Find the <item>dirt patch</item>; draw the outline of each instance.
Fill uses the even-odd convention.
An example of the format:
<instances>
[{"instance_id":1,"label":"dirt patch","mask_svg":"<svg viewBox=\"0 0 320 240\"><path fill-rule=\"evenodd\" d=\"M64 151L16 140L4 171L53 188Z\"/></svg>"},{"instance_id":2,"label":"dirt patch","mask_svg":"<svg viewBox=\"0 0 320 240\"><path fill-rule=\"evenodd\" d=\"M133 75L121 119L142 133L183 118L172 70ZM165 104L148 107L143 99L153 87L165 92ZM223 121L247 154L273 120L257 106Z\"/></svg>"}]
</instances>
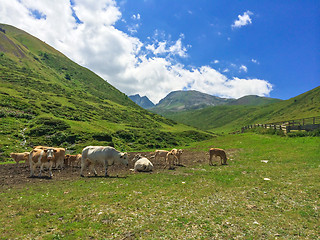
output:
<instances>
[{"instance_id":1,"label":"dirt patch","mask_svg":"<svg viewBox=\"0 0 320 240\"><path fill-rule=\"evenodd\" d=\"M48 177L49 175L47 171L44 171L41 178L37 177L31 178L29 177L30 173L30 167L23 163L18 164L10 164L0 165L0 189L9 188L15 185L21 185L32 184L42 182L51 182L67 180L75 180L80 178L80 167L66 167L62 169L53 169L53 177L51 178ZM198 152L185 150L181 158L183 166L175 166L178 167L191 167L196 165L207 164L208 162L209 156L208 152ZM153 157L155 152L136 152L132 152L128 154L129 156L129 169L133 168L133 164L132 160L135 155L139 153L144 156L151 160L154 165L154 171L152 172L168 171L168 167L164 169L165 163L163 158L160 158L157 162ZM121 165L116 165L109 167L108 172L111 177L125 177L132 173L128 169ZM97 170L99 176L104 177L104 170L102 167L98 167ZM84 175L91 178L92 174L88 174L88 170L84 172ZM230 152L230 155L233 156L236 152L233 148ZM36 175L40 172L38 167L35 173ZM216 158L217 162L221 162L219 158ZM229 150L227 153L228 158L229 158L228 154Z\"/></svg>"}]
</instances>

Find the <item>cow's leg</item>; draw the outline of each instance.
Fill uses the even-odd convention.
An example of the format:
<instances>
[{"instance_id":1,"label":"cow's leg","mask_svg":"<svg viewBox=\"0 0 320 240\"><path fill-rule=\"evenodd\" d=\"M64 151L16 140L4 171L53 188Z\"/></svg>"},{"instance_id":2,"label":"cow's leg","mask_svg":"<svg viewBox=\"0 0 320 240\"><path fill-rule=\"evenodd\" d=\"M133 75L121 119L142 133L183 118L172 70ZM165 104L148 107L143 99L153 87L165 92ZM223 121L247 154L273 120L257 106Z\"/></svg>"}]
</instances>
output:
<instances>
[{"instance_id":1,"label":"cow's leg","mask_svg":"<svg viewBox=\"0 0 320 240\"><path fill-rule=\"evenodd\" d=\"M83 170L87 167L88 163L88 161L87 160L83 160L82 162L81 160L81 167L80 176L83 177L84 177L83 172Z\"/></svg>"},{"instance_id":2,"label":"cow's leg","mask_svg":"<svg viewBox=\"0 0 320 240\"><path fill-rule=\"evenodd\" d=\"M49 166L49 177L52 178L52 162Z\"/></svg>"},{"instance_id":3,"label":"cow's leg","mask_svg":"<svg viewBox=\"0 0 320 240\"><path fill-rule=\"evenodd\" d=\"M41 164L40 167L39 177L41 177L43 168L43 164Z\"/></svg>"},{"instance_id":4,"label":"cow's leg","mask_svg":"<svg viewBox=\"0 0 320 240\"><path fill-rule=\"evenodd\" d=\"M30 177L33 177L34 175L34 167L32 163L30 161Z\"/></svg>"},{"instance_id":5,"label":"cow's leg","mask_svg":"<svg viewBox=\"0 0 320 240\"><path fill-rule=\"evenodd\" d=\"M210 154L209 163L210 166L214 165L212 163L212 154Z\"/></svg>"},{"instance_id":6,"label":"cow's leg","mask_svg":"<svg viewBox=\"0 0 320 240\"><path fill-rule=\"evenodd\" d=\"M108 164L106 164L105 167L105 177L109 177L108 172Z\"/></svg>"}]
</instances>

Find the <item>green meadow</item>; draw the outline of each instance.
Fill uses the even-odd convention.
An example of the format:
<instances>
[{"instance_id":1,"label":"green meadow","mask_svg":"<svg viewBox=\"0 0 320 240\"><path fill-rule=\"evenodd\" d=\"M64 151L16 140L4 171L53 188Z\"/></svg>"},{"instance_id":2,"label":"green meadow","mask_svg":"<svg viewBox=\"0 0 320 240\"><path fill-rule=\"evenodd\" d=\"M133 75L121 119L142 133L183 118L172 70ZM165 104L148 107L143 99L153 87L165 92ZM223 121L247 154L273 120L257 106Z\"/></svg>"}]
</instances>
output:
<instances>
[{"instance_id":1,"label":"green meadow","mask_svg":"<svg viewBox=\"0 0 320 240\"><path fill-rule=\"evenodd\" d=\"M190 145L186 150L204 156L203 152L214 146L226 149L229 154L229 166L209 166L207 162L186 167L179 167L174 170L160 170L150 174L132 174L128 172L124 176L116 178L81 178L70 181L48 180L27 184L8 186L1 186L0 199L0 233L1 239L319 239L320 227L319 223L320 165L320 143L318 137L310 137L292 138L273 135L264 135L253 133L227 135Z\"/></svg>"}]
</instances>

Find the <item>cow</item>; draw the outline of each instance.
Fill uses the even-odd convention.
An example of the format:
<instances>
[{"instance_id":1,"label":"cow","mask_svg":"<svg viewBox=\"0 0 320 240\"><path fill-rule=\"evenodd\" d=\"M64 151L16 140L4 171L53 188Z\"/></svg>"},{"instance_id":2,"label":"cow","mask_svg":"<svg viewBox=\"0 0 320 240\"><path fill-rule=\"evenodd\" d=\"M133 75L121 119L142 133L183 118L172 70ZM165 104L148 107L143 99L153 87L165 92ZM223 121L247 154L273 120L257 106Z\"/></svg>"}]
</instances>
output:
<instances>
[{"instance_id":1,"label":"cow","mask_svg":"<svg viewBox=\"0 0 320 240\"><path fill-rule=\"evenodd\" d=\"M177 162L176 163L177 166L182 166L181 160L181 156L183 152L183 150L181 149L178 150L174 149L176 150L175 154Z\"/></svg>"},{"instance_id":2,"label":"cow","mask_svg":"<svg viewBox=\"0 0 320 240\"><path fill-rule=\"evenodd\" d=\"M165 162L166 161L166 157L169 151L165 150L155 150L155 156L154 154L155 161L158 161L160 157L164 158Z\"/></svg>"},{"instance_id":3,"label":"cow","mask_svg":"<svg viewBox=\"0 0 320 240\"><path fill-rule=\"evenodd\" d=\"M225 151L223 149L215 148L211 148L209 151L210 158L209 159L209 165L211 166L213 165L212 161L212 157L215 156L215 157L219 156L221 161L221 165L227 165L227 157Z\"/></svg>"},{"instance_id":4,"label":"cow","mask_svg":"<svg viewBox=\"0 0 320 240\"><path fill-rule=\"evenodd\" d=\"M81 160L81 156L83 155L79 154L75 155L66 154L65 157L65 165L73 167L73 165L77 165L78 167L78 163L79 164Z\"/></svg>"},{"instance_id":5,"label":"cow","mask_svg":"<svg viewBox=\"0 0 320 240\"><path fill-rule=\"evenodd\" d=\"M134 167L134 169L130 169L131 171L138 172L148 172L152 171L154 167L150 160L144 157L143 157L139 154L135 156L132 161L135 162Z\"/></svg>"},{"instance_id":6,"label":"cow","mask_svg":"<svg viewBox=\"0 0 320 240\"><path fill-rule=\"evenodd\" d=\"M175 162L178 162L178 158L177 155L178 151L177 149L173 149L167 153L166 158L165 167L163 168L167 168L166 167L169 163L169 169L174 169L173 164L174 166Z\"/></svg>"},{"instance_id":7,"label":"cow","mask_svg":"<svg viewBox=\"0 0 320 240\"><path fill-rule=\"evenodd\" d=\"M22 153L10 153L10 156L18 165L19 161L23 161L24 160L26 164L28 162L29 156L29 152L24 152Z\"/></svg>"},{"instance_id":8,"label":"cow","mask_svg":"<svg viewBox=\"0 0 320 240\"><path fill-rule=\"evenodd\" d=\"M95 176L97 176L97 171L96 173L95 167L98 163L102 164L105 169L105 177L109 177L107 170L108 170L108 166L114 165L116 163L121 163L127 166L128 166L128 161L127 157L128 157L127 153L123 153L110 146L88 146L83 149L82 153L81 162L81 170L80 174L82 178L83 176L84 178L83 171L87 166L92 164L92 169L94 173Z\"/></svg>"},{"instance_id":9,"label":"cow","mask_svg":"<svg viewBox=\"0 0 320 240\"><path fill-rule=\"evenodd\" d=\"M53 162L53 166L56 168L60 167L62 169L64 165L65 152L65 148L54 148L52 149L56 150L54 154ZM42 146L37 146L32 149L41 149L43 150L51 148L52 147Z\"/></svg>"},{"instance_id":10,"label":"cow","mask_svg":"<svg viewBox=\"0 0 320 240\"><path fill-rule=\"evenodd\" d=\"M38 166L40 166L39 178L41 176L43 169L44 166L48 167L49 171L49 175L51 179L52 175L52 166L53 162L52 161L54 157L55 150L52 148L49 148L45 149L34 149L30 152L29 156L30 172L30 177L33 177L34 175L35 168Z\"/></svg>"}]
</instances>

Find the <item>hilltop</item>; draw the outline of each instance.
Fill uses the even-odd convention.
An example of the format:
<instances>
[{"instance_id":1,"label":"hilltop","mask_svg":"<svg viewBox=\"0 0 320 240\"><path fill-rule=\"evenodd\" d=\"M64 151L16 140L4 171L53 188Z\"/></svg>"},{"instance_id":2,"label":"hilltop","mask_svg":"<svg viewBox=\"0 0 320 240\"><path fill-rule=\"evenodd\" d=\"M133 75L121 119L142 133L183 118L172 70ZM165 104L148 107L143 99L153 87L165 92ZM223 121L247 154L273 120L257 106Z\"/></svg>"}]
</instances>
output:
<instances>
[{"instance_id":1,"label":"hilltop","mask_svg":"<svg viewBox=\"0 0 320 240\"><path fill-rule=\"evenodd\" d=\"M296 97L282 101L277 101L271 104L255 106L237 105L232 104L228 105L209 107L203 109L178 112L173 112L162 114L165 116L176 121L193 126L197 127L201 129L215 131L219 130L224 131L235 131L244 126L249 124L285 121L295 119L311 117L320 115L320 86Z\"/></svg>"},{"instance_id":2,"label":"hilltop","mask_svg":"<svg viewBox=\"0 0 320 240\"><path fill-rule=\"evenodd\" d=\"M189 91L174 91L170 93L158 103L155 107L150 109L151 111L162 114L179 111L184 111L188 110L201 109L210 106L223 105L233 100L230 99L222 98L203 93L195 90L191 90Z\"/></svg>"},{"instance_id":3,"label":"hilltop","mask_svg":"<svg viewBox=\"0 0 320 240\"><path fill-rule=\"evenodd\" d=\"M138 94L134 95L129 96L129 98L134 102L140 106L145 109L147 109L151 108L155 106L154 103L152 103L148 97L144 96L142 97Z\"/></svg>"},{"instance_id":4,"label":"hilltop","mask_svg":"<svg viewBox=\"0 0 320 240\"><path fill-rule=\"evenodd\" d=\"M111 145L123 150L170 147L212 137L206 133L178 124L173 121L147 111L138 106L125 95L93 72L77 64L47 44L25 32L9 25L0 24L0 114L1 118L0 155L7 156L12 151L22 151L37 145L47 145L67 147L71 152L75 151L79 152L85 145Z\"/></svg>"}]
</instances>

